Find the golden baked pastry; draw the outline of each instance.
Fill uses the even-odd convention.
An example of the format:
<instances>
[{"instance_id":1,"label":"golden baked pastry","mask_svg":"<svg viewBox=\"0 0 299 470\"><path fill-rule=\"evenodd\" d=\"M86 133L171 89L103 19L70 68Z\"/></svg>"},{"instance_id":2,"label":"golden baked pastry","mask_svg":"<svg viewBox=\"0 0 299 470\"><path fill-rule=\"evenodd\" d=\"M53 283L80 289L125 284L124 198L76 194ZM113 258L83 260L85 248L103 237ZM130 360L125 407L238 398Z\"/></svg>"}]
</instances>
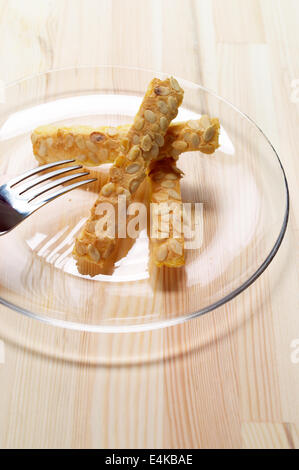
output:
<instances>
[{"instance_id":1,"label":"golden baked pastry","mask_svg":"<svg viewBox=\"0 0 299 470\"><path fill-rule=\"evenodd\" d=\"M152 163L149 174L151 210L151 221L150 246L151 260L158 266L177 267L181 266L185 263L184 250L183 221L183 206L181 198L180 181L182 173L177 167L174 158L165 158Z\"/></svg>"},{"instance_id":2,"label":"golden baked pastry","mask_svg":"<svg viewBox=\"0 0 299 470\"><path fill-rule=\"evenodd\" d=\"M34 130L31 136L33 147L33 152L37 160L42 164L71 158L75 159L80 163L86 166L97 166L104 163L113 163L120 151L120 144L122 139L126 137L130 126L128 125L113 127L103 126L98 128L94 128L86 126L66 127L60 127L49 125L39 127Z\"/></svg>"},{"instance_id":3,"label":"golden baked pastry","mask_svg":"<svg viewBox=\"0 0 299 470\"><path fill-rule=\"evenodd\" d=\"M152 162L149 173L150 195L150 203L160 203L160 213L158 218L152 216L151 220L154 225L161 221L160 227L151 227L150 245L151 259L158 266L177 267L181 266L185 263L184 252L183 219L182 221L183 207L181 198L180 181L182 174L176 165L176 161L182 152L199 150L203 153L212 154L219 146L219 135L220 127L219 120L215 118L210 119L206 114L198 120L190 121L182 125L182 123L172 125L165 137L165 143L160 152L157 161ZM159 229L165 228L165 231Z\"/></svg>"},{"instance_id":4,"label":"golden baked pastry","mask_svg":"<svg viewBox=\"0 0 299 470\"><path fill-rule=\"evenodd\" d=\"M107 259L114 254L116 247L117 235L114 230L110 231L110 224L101 220L106 216L103 212L103 208L110 204L114 214L118 215L118 195L125 195L127 206L132 201L132 197L146 176L146 171L151 160L157 159L160 149L164 144L164 138L170 123L177 115L178 110L183 98L183 91L173 77L162 80L155 78L151 81L135 119L126 136L121 141L121 150L109 172L109 182L103 186L97 200L91 210L91 214L76 241L73 253L74 257L79 261L83 259L102 268Z\"/></svg>"},{"instance_id":5,"label":"golden baked pastry","mask_svg":"<svg viewBox=\"0 0 299 470\"><path fill-rule=\"evenodd\" d=\"M173 218L182 225L182 205L180 187L181 173L176 166L176 161L181 153L198 150L204 153L211 154L219 147L220 120L203 115L200 119L167 125L177 114L177 108L182 103L183 91L173 77L162 82L156 78L152 81L132 126L126 125L115 127L104 126L96 128L85 126L67 127L41 126L34 130L31 137L35 156L40 163L48 163L54 161L73 158L85 166L97 166L104 163L115 163L111 169L108 183L102 188L98 199L93 207L89 218L76 242L73 253L77 261L87 261L93 265L90 272L94 272L94 266L102 267L115 250L117 234L115 230L109 231L104 229L102 213L98 211L102 203L111 203L117 216L118 196L124 194L128 205L141 182L148 173L152 203L165 203L160 209L161 213L154 220L154 224L162 225L150 227L156 234L150 238L150 247L153 261L158 266L178 267L184 264L184 241L182 231L179 235L174 233ZM170 213L169 233L159 230L164 227L166 212L175 205L175 214ZM113 222L114 230L117 225Z\"/></svg>"},{"instance_id":6,"label":"golden baked pastry","mask_svg":"<svg viewBox=\"0 0 299 470\"><path fill-rule=\"evenodd\" d=\"M33 147L33 152L39 163L44 164L56 161L72 158L85 166L97 166L104 163L113 163L121 150L121 142L124 141L130 127L129 125L114 127L105 126L94 128L86 126L66 127L58 127L49 125L39 127L34 130L31 136ZM160 150L158 157L160 159L168 155L176 159L181 152L195 150L199 150L204 153L213 153L218 146L219 124L218 118L209 119L206 115L196 120L171 124L166 133L163 146ZM136 144L140 142L139 136L133 135L133 143ZM163 137L157 135L158 143L163 143Z\"/></svg>"}]
</instances>

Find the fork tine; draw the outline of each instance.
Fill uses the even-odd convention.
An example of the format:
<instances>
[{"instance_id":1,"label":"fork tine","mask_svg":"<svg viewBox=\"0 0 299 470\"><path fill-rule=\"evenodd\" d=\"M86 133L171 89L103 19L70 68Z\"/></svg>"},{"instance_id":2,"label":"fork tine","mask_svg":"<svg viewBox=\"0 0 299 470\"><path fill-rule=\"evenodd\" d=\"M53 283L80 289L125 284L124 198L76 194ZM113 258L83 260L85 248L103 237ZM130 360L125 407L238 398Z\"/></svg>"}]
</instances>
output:
<instances>
[{"instance_id":1,"label":"fork tine","mask_svg":"<svg viewBox=\"0 0 299 470\"><path fill-rule=\"evenodd\" d=\"M92 178L87 180L77 182L67 186L62 189L57 191L47 198L38 203L38 208L39 208L58 197L61 195L66 193L72 190L84 185L98 180L96 178Z\"/></svg>"},{"instance_id":2,"label":"fork tine","mask_svg":"<svg viewBox=\"0 0 299 470\"><path fill-rule=\"evenodd\" d=\"M76 160L72 159L67 159L69 160L58 161L60 162L54 162L40 166L37 167L24 173L20 176L14 179L10 180L9 185L9 187L12 187L17 184L34 175L41 172L54 167L69 163L72 163Z\"/></svg>"},{"instance_id":3,"label":"fork tine","mask_svg":"<svg viewBox=\"0 0 299 470\"><path fill-rule=\"evenodd\" d=\"M27 202L31 202L32 200L50 190L60 185L68 182L83 176L89 175L89 174L88 170L87 172L85 171L86 172L82 172L72 175L66 176L64 177L47 184L38 189L29 196Z\"/></svg>"},{"instance_id":4,"label":"fork tine","mask_svg":"<svg viewBox=\"0 0 299 470\"><path fill-rule=\"evenodd\" d=\"M20 187L19 195L21 195L30 189L43 182L60 175L70 171L76 170L82 168L82 165L72 165L74 166L67 167L47 173L46 174L31 181L26 183Z\"/></svg>"}]
</instances>

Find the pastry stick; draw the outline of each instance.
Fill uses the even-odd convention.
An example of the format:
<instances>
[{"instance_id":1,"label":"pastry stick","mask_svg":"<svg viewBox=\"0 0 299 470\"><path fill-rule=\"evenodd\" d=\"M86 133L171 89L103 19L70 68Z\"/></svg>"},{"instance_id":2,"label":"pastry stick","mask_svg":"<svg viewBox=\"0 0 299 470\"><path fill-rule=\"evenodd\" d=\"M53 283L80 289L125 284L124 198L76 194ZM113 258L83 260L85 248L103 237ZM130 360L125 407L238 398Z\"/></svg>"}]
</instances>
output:
<instances>
[{"instance_id":1,"label":"pastry stick","mask_svg":"<svg viewBox=\"0 0 299 470\"><path fill-rule=\"evenodd\" d=\"M175 166L181 152L199 150L203 153L212 154L219 146L219 120L215 118L210 119L206 114L198 120L190 121L183 126L179 125L172 125L165 138L165 143L159 154L157 161L151 163L149 172L150 196L151 207L155 209L151 214L151 223L150 245L151 259L157 266L178 267L185 263L184 252L183 219L182 221L183 207L181 198L180 179L183 173Z\"/></svg>"},{"instance_id":2,"label":"pastry stick","mask_svg":"<svg viewBox=\"0 0 299 470\"><path fill-rule=\"evenodd\" d=\"M39 127L34 130L31 136L34 154L39 163L43 164L66 159L72 158L85 166L96 166L105 163L113 163L121 150L121 143L125 138L130 126L126 125L115 127L104 126L96 128L86 126L66 127L58 127L49 125ZM197 120L172 124L169 127L165 136L163 148L160 151L158 158L163 158L169 154L176 159L181 151L198 150L204 153L213 153L218 146L219 122L217 119L209 119L206 115ZM138 135L133 137L133 144L138 144L140 140ZM159 140L159 144L163 142L162 137L155 137Z\"/></svg>"},{"instance_id":3,"label":"pastry stick","mask_svg":"<svg viewBox=\"0 0 299 470\"><path fill-rule=\"evenodd\" d=\"M86 126L66 127L58 127L49 125L39 127L34 130L31 136L33 147L33 152L39 163L43 164L61 160L73 158L79 163L85 166L97 166L104 163L113 163L115 159L119 154L122 139L126 137L130 126L126 125L115 127L102 126L98 128L94 128Z\"/></svg>"},{"instance_id":4,"label":"pastry stick","mask_svg":"<svg viewBox=\"0 0 299 470\"><path fill-rule=\"evenodd\" d=\"M170 267L179 267L185 264L184 249L183 222L183 206L181 198L180 181L182 173L177 167L174 158L163 158L165 159L153 162L149 175L150 189L151 211L150 253L152 262L159 267L165 266Z\"/></svg>"},{"instance_id":5,"label":"pastry stick","mask_svg":"<svg viewBox=\"0 0 299 470\"><path fill-rule=\"evenodd\" d=\"M73 252L74 257L79 261L86 260L102 269L107 259L114 256L117 244L117 234L107 230L107 225L111 226L108 219L103 226L103 207L112 206L114 217L118 217L118 209L119 195L125 195L127 207L132 200L132 195L134 195L145 177L150 161L157 158L159 154L159 148L164 145L164 138L170 123L176 116L183 97L183 91L175 79L171 77L164 80L160 80L156 78L151 81L133 124L130 128L126 137L121 140L122 150L110 170L108 183L103 186L97 200L91 210L91 214L88 220L76 241Z\"/></svg>"},{"instance_id":6,"label":"pastry stick","mask_svg":"<svg viewBox=\"0 0 299 470\"><path fill-rule=\"evenodd\" d=\"M129 125L123 125L116 128L105 126L94 128L86 126L68 127L58 127L49 125L39 127L33 132L32 136L33 148L35 156L40 163L48 163L55 161L69 158L73 158L87 166L92 166L104 163L111 163L121 150L121 142L125 137L129 129ZM164 139L164 144L159 152L158 159L163 159L171 156L176 161L182 152L195 151L199 151L210 154L215 151L219 145L219 121L215 118L210 119L206 114L199 119L186 122L172 123L169 127ZM91 222L89 232L93 233L95 224ZM96 150L91 146L89 142L96 146ZM213 126L208 132L205 131ZM176 164L172 161L173 166Z\"/></svg>"},{"instance_id":7,"label":"pastry stick","mask_svg":"<svg viewBox=\"0 0 299 470\"><path fill-rule=\"evenodd\" d=\"M219 146L219 142L220 124L218 118L210 118L206 115L203 115L199 120L191 120L187 122L174 124L170 126L165 138L164 146L160 150L158 157L159 160L170 157L177 161L181 153L191 151L199 151L206 154L212 154Z\"/></svg>"}]
</instances>

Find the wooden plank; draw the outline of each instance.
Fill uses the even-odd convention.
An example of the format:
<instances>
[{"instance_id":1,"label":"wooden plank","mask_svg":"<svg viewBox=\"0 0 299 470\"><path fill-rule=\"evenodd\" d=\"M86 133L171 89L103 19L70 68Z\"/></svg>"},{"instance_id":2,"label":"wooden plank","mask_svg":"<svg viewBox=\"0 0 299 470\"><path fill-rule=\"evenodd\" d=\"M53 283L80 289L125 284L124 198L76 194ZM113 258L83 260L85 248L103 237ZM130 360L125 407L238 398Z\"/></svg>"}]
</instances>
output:
<instances>
[{"instance_id":1,"label":"wooden plank","mask_svg":"<svg viewBox=\"0 0 299 470\"><path fill-rule=\"evenodd\" d=\"M261 278L237 299L203 318L166 330L138 335L108 336L79 333L52 328L24 318L1 306L0 340L5 346L5 360L0 365L1 398L0 405L0 447L48 447L207 448L298 448L299 368L291 361L292 341L299 337L298 312L299 259L298 254L299 215L298 176L298 102L293 100L295 81L299 80L298 25L299 6L297 0L163 0L113 0L57 0L40 2L36 0L0 0L0 80L6 82L49 69L79 65L127 65L169 72L212 88L257 120L278 150L287 172L291 193L291 216L289 230L279 254ZM169 305L176 300L168 295Z\"/></svg>"},{"instance_id":2,"label":"wooden plank","mask_svg":"<svg viewBox=\"0 0 299 470\"><path fill-rule=\"evenodd\" d=\"M265 42L265 38L262 18L259 0L251 0L249 3L248 0L213 0L214 13L218 42L232 43L236 44L241 43L249 44Z\"/></svg>"},{"instance_id":3,"label":"wooden plank","mask_svg":"<svg viewBox=\"0 0 299 470\"><path fill-rule=\"evenodd\" d=\"M281 423L259 423L249 422L242 424L242 437L243 443L242 447L245 449L294 449L294 443L290 429L290 425Z\"/></svg>"}]
</instances>

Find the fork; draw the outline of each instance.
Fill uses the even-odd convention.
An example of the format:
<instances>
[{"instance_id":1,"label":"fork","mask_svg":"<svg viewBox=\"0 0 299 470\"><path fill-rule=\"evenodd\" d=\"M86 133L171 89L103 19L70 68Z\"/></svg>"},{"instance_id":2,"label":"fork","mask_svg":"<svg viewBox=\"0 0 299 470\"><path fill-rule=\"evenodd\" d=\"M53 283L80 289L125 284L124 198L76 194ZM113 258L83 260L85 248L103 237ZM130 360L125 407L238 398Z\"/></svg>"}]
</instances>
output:
<instances>
[{"instance_id":1,"label":"fork","mask_svg":"<svg viewBox=\"0 0 299 470\"><path fill-rule=\"evenodd\" d=\"M76 160L69 159L40 166L24 173L18 177L11 180L0 187L0 236L6 234L37 210L58 197L74 189L97 180L94 178L76 182L65 186L37 201L35 201L38 197L58 186L68 183L81 177L88 175L88 171L81 172L56 179L47 184L34 189L37 185L53 178L64 174L71 171L81 169L83 165L77 165L69 166L51 171L27 181L19 187L18 185L29 178L42 172L56 167L74 162Z\"/></svg>"}]
</instances>

